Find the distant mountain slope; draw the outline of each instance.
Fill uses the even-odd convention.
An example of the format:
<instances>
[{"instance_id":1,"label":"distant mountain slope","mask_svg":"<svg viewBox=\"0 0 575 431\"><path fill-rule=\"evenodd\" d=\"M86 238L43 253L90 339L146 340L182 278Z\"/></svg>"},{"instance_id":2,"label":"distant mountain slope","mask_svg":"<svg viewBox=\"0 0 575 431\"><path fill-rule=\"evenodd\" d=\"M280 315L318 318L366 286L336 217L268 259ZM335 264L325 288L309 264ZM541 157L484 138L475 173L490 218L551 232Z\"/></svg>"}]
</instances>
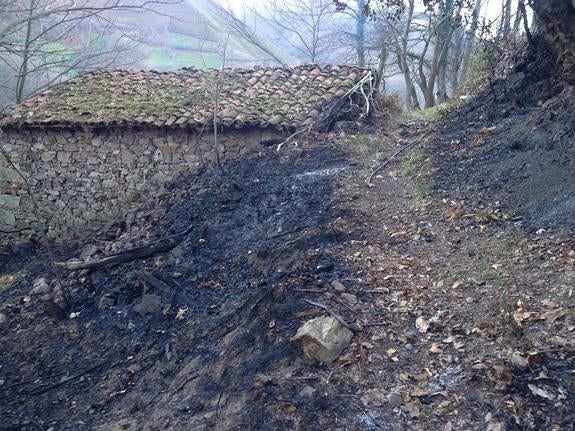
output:
<instances>
[{"instance_id":1,"label":"distant mountain slope","mask_svg":"<svg viewBox=\"0 0 575 431\"><path fill-rule=\"evenodd\" d=\"M123 19L124 25L134 28L141 36L140 56L137 67L162 71L178 69L182 67L211 68L220 68L225 54L225 67L249 66L255 64L269 65L273 63L270 55L234 34L226 30L225 22L218 10L218 5L210 0L188 0L175 5L167 5L159 9L160 14L146 14L145 19L145 28L141 25L143 16L127 16ZM281 48L264 41L274 53L286 63L295 63Z\"/></svg>"}]
</instances>

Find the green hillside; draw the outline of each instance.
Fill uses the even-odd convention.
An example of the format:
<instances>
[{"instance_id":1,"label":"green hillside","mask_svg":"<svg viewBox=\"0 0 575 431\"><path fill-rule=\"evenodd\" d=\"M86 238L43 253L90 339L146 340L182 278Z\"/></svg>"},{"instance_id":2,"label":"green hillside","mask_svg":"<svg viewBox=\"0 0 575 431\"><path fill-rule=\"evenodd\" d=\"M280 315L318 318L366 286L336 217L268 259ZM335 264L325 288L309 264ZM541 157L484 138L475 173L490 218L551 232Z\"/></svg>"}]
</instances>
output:
<instances>
[{"instance_id":1,"label":"green hillside","mask_svg":"<svg viewBox=\"0 0 575 431\"><path fill-rule=\"evenodd\" d=\"M177 5L171 5L160 15L149 17L148 28L149 34L144 40L140 48L141 68L159 70L172 70L184 67L195 67L200 69L221 67L225 48L226 67L246 66L269 59L269 55L253 45L232 33L227 31L225 21L218 13L216 5L209 0L195 0L192 2L183 2ZM270 45L269 49L278 57L283 59L284 63L289 63L293 60L276 46ZM131 25L137 24L133 21Z\"/></svg>"}]
</instances>

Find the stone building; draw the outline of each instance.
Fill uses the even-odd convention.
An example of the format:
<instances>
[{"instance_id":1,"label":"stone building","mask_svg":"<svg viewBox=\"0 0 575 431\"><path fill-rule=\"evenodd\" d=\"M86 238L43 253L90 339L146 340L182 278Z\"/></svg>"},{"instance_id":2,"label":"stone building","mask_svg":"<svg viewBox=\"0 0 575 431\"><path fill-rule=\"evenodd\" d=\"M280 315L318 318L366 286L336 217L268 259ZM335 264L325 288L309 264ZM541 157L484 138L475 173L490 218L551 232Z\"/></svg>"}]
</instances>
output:
<instances>
[{"instance_id":1,"label":"stone building","mask_svg":"<svg viewBox=\"0 0 575 431\"><path fill-rule=\"evenodd\" d=\"M371 85L371 72L349 66L334 66L321 69L315 65L292 68L259 68L248 70L203 71L184 69L174 73L109 71L89 72L29 99L0 118L3 154L0 158L0 228L3 238L38 235L61 239L81 236L126 213L141 193L153 193L171 181L219 158L224 161L239 157L267 142L277 141L298 130L328 128L340 108L350 103L338 103L354 93L362 100L361 87ZM40 220L36 216L26 185L18 171L26 177L41 213ZM213 127L217 127L217 149Z\"/></svg>"}]
</instances>

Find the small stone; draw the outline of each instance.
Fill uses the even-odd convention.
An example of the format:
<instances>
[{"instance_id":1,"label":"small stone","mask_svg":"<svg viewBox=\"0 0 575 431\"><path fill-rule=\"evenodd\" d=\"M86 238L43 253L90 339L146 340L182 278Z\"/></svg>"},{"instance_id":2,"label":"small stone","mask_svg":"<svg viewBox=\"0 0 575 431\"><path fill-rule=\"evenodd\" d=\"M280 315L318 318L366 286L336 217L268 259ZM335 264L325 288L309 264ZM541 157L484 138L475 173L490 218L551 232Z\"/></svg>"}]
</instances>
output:
<instances>
[{"instance_id":1,"label":"small stone","mask_svg":"<svg viewBox=\"0 0 575 431\"><path fill-rule=\"evenodd\" d=\"M133 363L127 367L127 369L131 374L135 374L141 371L141 365L138 363Z\"/></svg>"},{"instance_id":2,"label":"small stone","mask_svg":"<svg viewBox=\"0 0 575 431\"><path fill-rule=\"evenodd\" d=\"M422 317L418 317L415 322L416 326L420 333L425 334L428 330L430 326L430 324L428 320Z\"/></svg>"},{"instance_id":3,"label":"small stone","mask_svg":"<svg viewBox=\"0 0 575 431\"><path fill-rule=\"evenodd\" d=\"M69 163L71 156L71 154L67 152L58 152L57 155L57 160L62 163L65 164Z\"/></svg>"},{"instance_id":4,"label":"small stone","mask_svg":"<svg viewBox=\"0 0 575 431\"><path fill-rule=\"evenodd\" d=\"M39 278L34 281L33 285L33 289L29 292L29 295L40 295L48 293L52 290L51 289L48 283L45 278Z\"/></svg>"},{"instance_id":5,"label":"small stone","mask_svg":"<svg viewBox=\"0 0 575 431\"><path fill-rule=\"evenodd\" d=\"M158 172L151 177L151 181L156 183L157 184L162 185L167 183L171 181L172 179L172 175L168 174L169 173Z\"/></svg>"},{"instance_id":6,"label":"small stone","mask_svg":"<svg viewBox=\"0 0 575 431\"><path fill-rule=\"evenodd\" d=\"M90 258L98 251L98 247L92 244L89 244L82 248L82 249L80 253L80 259L85 260L89 259Z\"/></svg>"},{"instance_id":7,"label":"small stone","mask_svg":"<svg viewBox=\"0 0 575 431\"><path fill-rule=\"evenodd\" d=\"M8 320L6 315L4 313L0 313L0 325L3 324L5 324L7 321Z\"/></svg>"},{"instance_id":8,"label":"small stone","mask_svg":"<svg viewBox=\"0 0 575 431\"><path fill-rule=\"evenodd\" d=\"M159 295L151 294L146 294L142 296L141 301L133 307L134 311L142 316L154 314L159 314L162 310L162 299Z\"/></svg>"},{"instance_id":9,"label":"small stone","mask_svg":"<svg viewBox=\"0 0 575 431\"><path fill-rule=\"evenodd\" d=\"M42 153L41 158L42 161L44 162L48 162L53 160L56 156L56 152L52 151L50 151Z\"/></svg>"},{"instance_id":10,"label":"small stone","mask_svg":"<svg viewBox=\"0 0 575 431\"><path fill-rule=\"evenodd\" d=\"M308 385L305 385L301 390L299 394L302 397L311 397L316 391L312 386Z\"/></svg>"},{"instance_id":11,"label":"small stone","mask_svg":"<svg viewBox=\"0 0 575 431\"><path fill-rule=\"evenodd\" d=\"M438 354L443 353L443 351L441 347L436 343L433 343L429 351L434 354Z\"/></svg>"},{"instance_id":12,"label":"small stone","mask_svg":"<svg viewBox=\"0 0 575 431\"><path fill-rule=\"evenodd\" d=\"M518 352L514 352L511 356L511 357L510 361L513 366L519 369L527 369L529 365L529 363L528 359L523 356Z\"/></svg>"},{"instance_id":13,"label":"small stone","mask_svg":"<svg viewBox=\"0 0 575 431\"><path fill-rule=\"evenodd\" d=\"M344 284L337 280L336 280L332 282L331 285L335 290L339 292L342 292L346 291L346 287Z\"/></svg>"},{"instance_id":14,"label":"small stone","mask_svg":"<svg viewBox=\"0 0 575 431\"><path fill-rule=\"evenodd\" d=\"M401 406L403 402L403 398L401 394L396 392L390 392L386 397L389 403L392 408L400 407Z\"/></svg>"},{"instance_id":15,"label":"small stone","mask_svg":"<svg viewBox=\"0 0 575 431\"><path fill-rule=\"evenodd\" d=\"M342 299L351 305L354 305L358 303L358 299L356 295L349 293L341 293L341 295Z\"/></svg>"},{"instance_id":16,"label":"small stone","mask_svg":"<svg viewBox=\"0 0 575 431\"><path fill-rule=\"evenodd\" d=\"M108 294L104 294L100 299L98 304L98 308L99 310L103 310L111 308L115 306L116 304L116 299L112 296Z\"/></svg>"},{"instance_id":17,"label":"small stone","mask_svg":"<svg viewBox=\"0 0 575 431\"><path fill-rule=\"evenodd\" d=\"M306 322L299 328L296 335L290 340L301 346L305 356L311 359L319 361L325 364L329 364L336 360L337 358L349 344L354 334L348 329L344 327L334 318L330 316L321 316Z\"/></svg>"}]
</instances>

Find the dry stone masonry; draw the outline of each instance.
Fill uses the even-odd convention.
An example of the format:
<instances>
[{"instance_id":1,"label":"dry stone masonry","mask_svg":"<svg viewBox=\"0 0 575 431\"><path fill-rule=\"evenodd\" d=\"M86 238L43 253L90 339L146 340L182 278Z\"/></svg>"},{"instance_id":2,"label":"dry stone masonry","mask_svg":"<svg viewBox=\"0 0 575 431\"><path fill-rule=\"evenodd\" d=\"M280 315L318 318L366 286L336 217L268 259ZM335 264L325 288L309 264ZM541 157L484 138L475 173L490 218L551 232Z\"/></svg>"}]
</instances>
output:
<instances>
[{"instance_id":1,"label":"dry stone masonry","mask_svg":"<svg viewBox=\"0 0 575 431\"><path fill-rule=\"evenodd\" d=\"M216 155L213 136L194 134L184 130L115 128L110 130L37 129L8 131L4 136L4 147L13 162L27 177L41 212L41 221L37 220L26 186L21 177L4 159L0 157L0 229L4 231L20 230L29 228L50 238L65 239L86 235L110 221L131 216L129 209L141 195L161 193L167 183L187 173L193 172L203 164L214 163ZM260 142L271 139L278 133L256 130L226 133L218 138L218 150L222 161L237 158L251 149L260 147ZM17 236L27 236L32 232L26 231Z\"/></svg>"}]
</instances>

